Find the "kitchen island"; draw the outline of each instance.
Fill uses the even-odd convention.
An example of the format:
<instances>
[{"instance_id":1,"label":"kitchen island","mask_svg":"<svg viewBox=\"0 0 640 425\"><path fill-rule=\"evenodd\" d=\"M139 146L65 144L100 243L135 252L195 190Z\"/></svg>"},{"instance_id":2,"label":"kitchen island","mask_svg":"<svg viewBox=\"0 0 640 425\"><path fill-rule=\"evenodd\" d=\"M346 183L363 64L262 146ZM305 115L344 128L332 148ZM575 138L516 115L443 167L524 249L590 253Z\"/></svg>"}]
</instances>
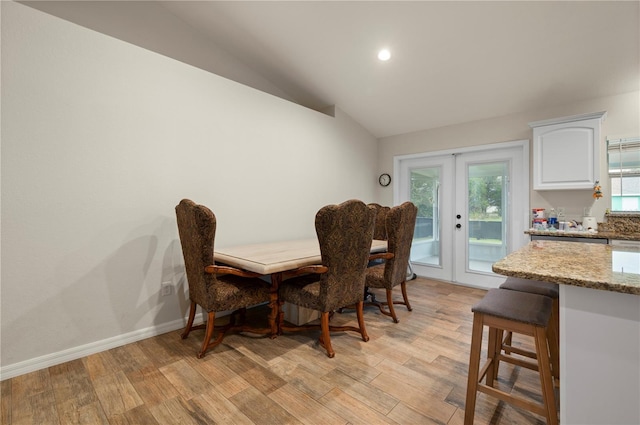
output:
<instances>
[{"instance_id":1,"label":"kitchen island","mask_svg":"<svg viewBox=\"0 0 640 425\"><path fill-rule=\"evenodd\" d=\"M493 272L507 276L560 283L560 422L567 425L640 424L640 249L633 247L536 240L493 264Z\"/></svg>"}]
</instances>

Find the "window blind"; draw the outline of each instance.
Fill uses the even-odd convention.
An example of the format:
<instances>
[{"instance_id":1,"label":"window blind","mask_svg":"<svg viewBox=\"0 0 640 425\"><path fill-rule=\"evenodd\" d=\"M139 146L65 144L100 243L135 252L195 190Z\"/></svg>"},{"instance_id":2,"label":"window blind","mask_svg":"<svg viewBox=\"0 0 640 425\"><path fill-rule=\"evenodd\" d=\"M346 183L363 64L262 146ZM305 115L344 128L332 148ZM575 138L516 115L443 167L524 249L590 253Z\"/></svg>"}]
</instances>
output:
<instances>
[{"instance_id":1,"label":"window blind","mask_svg":"<svg viewBox=\"0 0 640 425\"><path fill-rule=\"evenodd\" d=\"M608 168L610 177L640 177L640 137L608 140L607 151L608 149Z\"/></svg>"}]
</instances>

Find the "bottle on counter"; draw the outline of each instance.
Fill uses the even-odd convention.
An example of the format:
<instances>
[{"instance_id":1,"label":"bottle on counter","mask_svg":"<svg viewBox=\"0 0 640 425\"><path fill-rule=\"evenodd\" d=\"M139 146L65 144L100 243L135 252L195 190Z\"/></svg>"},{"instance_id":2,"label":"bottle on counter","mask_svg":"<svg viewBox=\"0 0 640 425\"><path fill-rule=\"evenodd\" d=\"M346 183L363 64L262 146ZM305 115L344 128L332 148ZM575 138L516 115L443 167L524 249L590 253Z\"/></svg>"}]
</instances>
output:
<instances>
[{"instance_id":1,"label":"bottle on counter","mask_svg":"<svg viewBox=\"0 0 640 425\"><path fill-rule=\"evenodd\" d=\"M557 229L558 227L558 219L557 214L555 208L551 208L550 213L549 211L547 222L548 220L548 226L551 228Z\"/></svg>"},{"instance_id":2,"label":"bottle on counter","mask_svg":"<svg viewBox=\"0 0 640 425\"><path fill-rule=\"evenodd\" d=\"M560 206L557 210L558 229L563 231L568 230L568 226L566 220L565 212L565 208Z\"/></svg>"}]
</instances>

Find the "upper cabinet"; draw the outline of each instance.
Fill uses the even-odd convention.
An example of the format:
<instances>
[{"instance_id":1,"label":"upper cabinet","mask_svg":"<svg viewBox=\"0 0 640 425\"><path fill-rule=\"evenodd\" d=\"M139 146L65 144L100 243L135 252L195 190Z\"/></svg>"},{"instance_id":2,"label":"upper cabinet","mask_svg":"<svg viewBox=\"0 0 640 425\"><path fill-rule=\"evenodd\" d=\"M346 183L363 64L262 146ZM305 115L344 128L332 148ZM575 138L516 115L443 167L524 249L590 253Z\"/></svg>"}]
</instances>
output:
<instances>
[{"instance_id":1,"label":"upper cabinet","mask_svg":"<svg viewBox=\"0 0 640 425\"><path fill-rule=\"evenodd\" d=\"M599 180L601 123L606 116L606 112L593 113L560 118L529 123L533 130L533 190L553 190L592 189L596 181Z\"/></svg>"}]
</instances>

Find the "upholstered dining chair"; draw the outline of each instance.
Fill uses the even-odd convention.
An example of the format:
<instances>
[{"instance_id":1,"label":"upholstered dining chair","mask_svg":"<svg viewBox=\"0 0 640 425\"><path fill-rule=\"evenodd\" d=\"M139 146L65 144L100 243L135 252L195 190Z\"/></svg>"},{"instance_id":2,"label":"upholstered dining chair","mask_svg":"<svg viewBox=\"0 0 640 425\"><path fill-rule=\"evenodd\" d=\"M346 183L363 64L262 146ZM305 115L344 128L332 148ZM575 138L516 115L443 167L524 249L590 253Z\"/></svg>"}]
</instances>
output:
<instances>
[{"instance_id":1,"label":"upholstered dining chair","mask_svg":"<svg viewBox=\"0 0 640 425\"><path fill-rule=\"evenodd\" d=\"M368 205L374 208L376 212L375 223L374 230L373 239L380 240L387 240L386 222L386 217L391 207L381 205L377 203L370 203Z\"/></svg>"},{"instance_id":2,"label":"upholstered dining chair","mask_svg":"<svg viewBox=\"0 0 640 425\"><path fill-rule=\"evenodd\" d=\"M369 203L368 206L372 207L375 211L375 219L373 239L380 240L387 240L386 221L386 217L391 207L381 205L377 203ZM365 286L364 298L365 300L369 299L373 302L375 302L375 294L369 291L369 288ZM369 260L368 267L383 263L384 259L377 257ZM342 313L342 310L338 311Z\"/></svg>"},{"instance_id":3,"label":"upholstered dining chair","mask_svg":"<svg viewBox=\"0 0 640 425\"><path fill-rule=\"evenodd\" d=\"M221 343L227 331L234 329L257 333L267 333L263 330L241 327L242 323L236 324L236 316L239 312L243 322L245 308L270 301L270 284L258 278L261 275L230 267L216 265L214 259L214 241L217 223L216 218L211 209L184 198L175 208L188 285L190 302L190 310L187 323L181 335L183 339L187 338L191 330L205 328L205 334L201 349L197 354L197 358L202 358L207 350ZM215 316L216 312L220 312L233 310L228 324L220 327L213 342ZM206 324L192 326L198 304L207 314Z\"/></svg>"},{"instance_id":4,"label":"upholstered dining chair","mask_svg":"<svg viewBox=\"0 0 640 425\"><path fill-rule=\"evenodd\" d=\"M284 274L279 290L279 322L281 331L291 331L321 328L319 342L325 349L329 358L336 356L331 343L330 332L343 331L359 332L364 342L369 340L366 330L363 315L363 298L365 273L372 244L375 210L358 200L349 200L337 205L327 205L318 211L315 218L316 231L321 253L321 264L301 268ZM290 303L320 312L320 324L293 326L285 325L282 305L285 301ZM335 310L355 304L358 326L331 326L329 322Z\"/></svg>"},{"instance_id":5,"label":"upholstered dining chair","mask_svg":"<svg viewBox=\"0 0 640 425\"><path fill-rule=\"evenodd\" d=\"M417 213L417 208L412 202L406 202L400 205L391 208L386 215L385 224L387 236L387 253L372 254L369 260L384 259L383 263L369 267L366 271L365 285L368 289L375 288L381 288L386 290L386 302L377 302L373 296L371 301L365 304L370 305L377 305L382 314L392 317L395 323L399 322L393 304L401 304L406 306L410 312L412 309L407 296L406 285L407 273ZM403 301L393 301L392 290L400 284ZM388 311L383 308L388 306Z\"/></svg>"}]
</instances>

